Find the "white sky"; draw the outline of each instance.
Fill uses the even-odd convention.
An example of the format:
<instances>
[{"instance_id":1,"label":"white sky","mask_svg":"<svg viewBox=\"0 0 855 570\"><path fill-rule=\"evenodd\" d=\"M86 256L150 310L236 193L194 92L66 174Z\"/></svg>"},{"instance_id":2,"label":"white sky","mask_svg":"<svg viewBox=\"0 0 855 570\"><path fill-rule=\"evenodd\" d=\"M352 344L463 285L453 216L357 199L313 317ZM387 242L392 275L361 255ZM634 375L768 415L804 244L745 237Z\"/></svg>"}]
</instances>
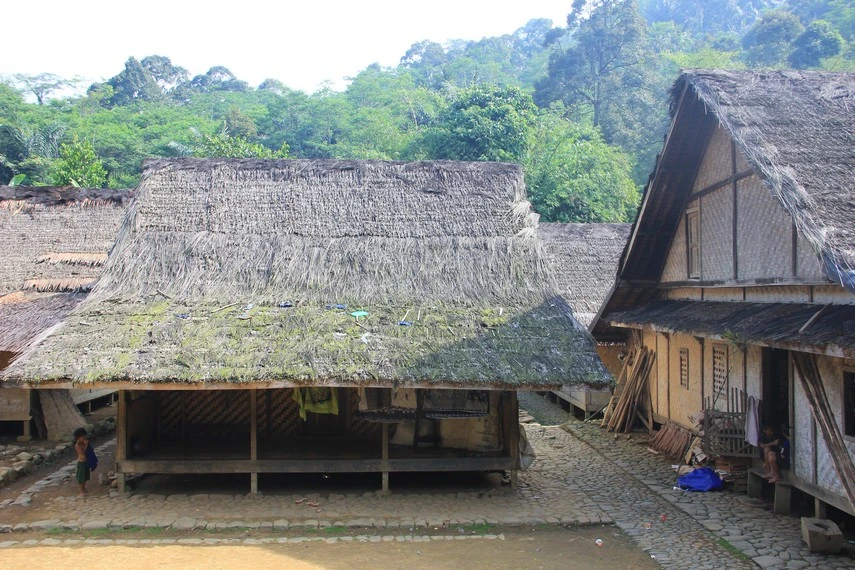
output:
<instances>
[{"instance_id":1,"label":"white sky","mask_svg":"<svg viewBox=\"0 0 855 570\"><path fill-rule=\"evenodd\" d=\"M572 0L529 0L510 2L479 0L424 0L420 2L401 0L316 0L290 1L232 0L186 1L144 0L137 2L117 0L5 0L3 10L4 53L0 58L0 74L51 72L65 77L82 76L88 82L109 78L121 71L128 56L164 55L189 70L191 75L203 73L215 65L223 65L254 87L270 76L293 88L313 92L326 80L341 89L345 78L375 62L393 67L412 44L425 39L442 43L450 39L478 39L512 32L534 18L550 18L555 25L564 25Z\"/></svg>"}]
</instances>

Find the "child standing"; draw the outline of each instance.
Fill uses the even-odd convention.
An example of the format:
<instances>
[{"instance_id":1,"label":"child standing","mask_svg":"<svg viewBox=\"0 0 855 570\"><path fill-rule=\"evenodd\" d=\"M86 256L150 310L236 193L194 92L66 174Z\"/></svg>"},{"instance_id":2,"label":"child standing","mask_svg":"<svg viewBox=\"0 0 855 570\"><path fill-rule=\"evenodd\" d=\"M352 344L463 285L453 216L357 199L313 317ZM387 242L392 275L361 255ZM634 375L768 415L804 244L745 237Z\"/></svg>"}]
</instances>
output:
<instances>
[{"instance_id":1,"label":"child standing","mask_svg":"<svg viewBox=\"0 0 855 570\"><path fill-rule=\"evenodd\" d=\"M89 446L88 434L84 428L78 428L74 433L74 444L77 455L76 480L79 485L81 497L86 495L86 482L91 478L90 469L87 460L87 449Z\"/></svg>"}]
</instances>

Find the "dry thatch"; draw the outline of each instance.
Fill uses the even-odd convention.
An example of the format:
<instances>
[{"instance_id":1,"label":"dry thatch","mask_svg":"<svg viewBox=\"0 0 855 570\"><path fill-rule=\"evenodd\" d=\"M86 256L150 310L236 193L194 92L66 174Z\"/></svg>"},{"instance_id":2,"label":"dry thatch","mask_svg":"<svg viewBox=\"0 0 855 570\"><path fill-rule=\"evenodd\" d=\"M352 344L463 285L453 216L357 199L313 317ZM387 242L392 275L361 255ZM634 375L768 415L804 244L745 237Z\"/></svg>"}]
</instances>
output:
<instances>
[{"instance_id":1,"label":"dry thatch","mask_svg":"<svg viewBox=\"0 0 855 570\"><path fill-rule=\"evenodd\" d=\"M100 273L100 268L118 232L129 196L128 190L117 190L53 187L16 187L0 186L0 269L0 351L20 352L42 331L57 323L83 299L78 293L88 291Z\"/></svg>"},{"instance_id":2,"label":"dry thatch","mask_svg":"<svg viewBox=\"0 0 855 570\"><path fill-rule=\"evenodd\" d=\"M113 243L120 227L129 195L128 191L72 188L40 187L0 187L0 251L4 252L0 260L0 295L17 291L23 287L51 291L78 291L95 280L101 272L99 260L103 260Z\"/></svg>"},{"instance_id":3,"label":"dry thatch","mask_svg":"<svg viewBox=\"0 0 855 570\"><path fill-rule=\"evenodd\" d=\"M684 73L675 85L674 94L681 93L685 85L689 85L697 97L716 117L754 168L760 173L775 195L792 216L799 230L819 253L845 270L855 270L855 130L855 73L833 73L809 71L782 71L776 72L695 70Z\"/></svg>"},{"instance_id":4,"label":"dry thatch","mask_svg":"<svg viewBox=\"0 0 855 570\"><path fill-rule=\"evenodd\" d=\"M576 319L586 327L591 324L597 312L613 286L619 258L626 244L632 224L614 224L540 223L536 232L545 245L545 253L560 293L572 308Z\"/></svg>"},{"instance_id":5,"label":"dry thatch","mask_svg":"<svg viewBox=\"0 0 855 570\"><path fill-rule=\"evenodd\" d=\"M0 352L10 352L17 353L23 351L39 334L58 323L74 308L83 300L84 295L64 294L49 295L39 294L31 294L20 292L0 297Z\"/></svg>"},{"instance_id":6,"label":"dry thatch","mask_svg":"<svg viewBox=\"0 0 855 570\"><path fill-rule=\"evenodd\" d=\"M8 378L19 382L108 383L131 386L203 382L214 388L230 382L275 385L471 386L549 389L567 383L604 384L609 376L596 355L592 341L555 290L534 231L537 216L530 212L519 167L495 163L217 160L178 159L147 162L135 201L101 278L90 296L61 326L8 370ZM366 310L366 316L350 316L353 310Z\"/></svg>"}]
</instances>

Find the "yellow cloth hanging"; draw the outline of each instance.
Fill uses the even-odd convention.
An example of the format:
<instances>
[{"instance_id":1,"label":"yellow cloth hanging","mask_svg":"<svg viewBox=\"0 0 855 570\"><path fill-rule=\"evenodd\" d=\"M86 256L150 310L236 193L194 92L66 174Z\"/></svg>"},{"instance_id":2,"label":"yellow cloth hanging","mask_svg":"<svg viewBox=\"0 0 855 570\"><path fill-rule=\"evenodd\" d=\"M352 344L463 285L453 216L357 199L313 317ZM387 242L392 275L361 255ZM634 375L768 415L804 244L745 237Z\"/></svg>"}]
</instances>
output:
<instances>
[{"instance_id":1,"label":"yellow cloth hanging","mask_svg":"<svg viewBox=\"0 0 855 570\"><path fill-rule=\"evenodd\" d=\"M292 396L293 400L298 403L300 409L299 413L302 420L306 422L307 416L307 412L338 415L339 411L337 395L337 389L326 387L314 387L310 388L294 388Z\"/></svg>"}]
</instances>

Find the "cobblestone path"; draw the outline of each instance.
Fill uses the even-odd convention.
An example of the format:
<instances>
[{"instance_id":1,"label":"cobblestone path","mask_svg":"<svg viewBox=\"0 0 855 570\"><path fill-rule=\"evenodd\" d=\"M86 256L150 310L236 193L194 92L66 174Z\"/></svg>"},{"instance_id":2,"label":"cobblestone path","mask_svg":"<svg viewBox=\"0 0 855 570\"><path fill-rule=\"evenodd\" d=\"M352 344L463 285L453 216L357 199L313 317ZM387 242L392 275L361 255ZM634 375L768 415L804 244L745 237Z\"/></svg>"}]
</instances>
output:
<instances>
[{"instance_id":1,"label":"cobblestone path","mask_svg":"<svg viewBox=\"0 0 855 570\"><path fill-rule=\"evenodd\" d=\"M578 421L557 406L534 394L521 394L520 405L539 420L551 424L563 423L571 438L590 449L576 448L567 457L591 457L592 464L588 471L598 471L599 477L578 477L576 486L612 516L618 526L658 559L665 567L680 568L751 567L776 568L855 568L855 561L847 556L827 556L812 554L801 540L799 518L773 514L763 502L733 493L687 493L674 490L675 476L668 459L648 453L644 447L603 430L595 424ZM658 507L666 516L666 524L662 526L655 512ZM590 485L598 479L605 485ZM731 550L738 550L741 555L734 556Z\"/></svg>"}]
</instances>

